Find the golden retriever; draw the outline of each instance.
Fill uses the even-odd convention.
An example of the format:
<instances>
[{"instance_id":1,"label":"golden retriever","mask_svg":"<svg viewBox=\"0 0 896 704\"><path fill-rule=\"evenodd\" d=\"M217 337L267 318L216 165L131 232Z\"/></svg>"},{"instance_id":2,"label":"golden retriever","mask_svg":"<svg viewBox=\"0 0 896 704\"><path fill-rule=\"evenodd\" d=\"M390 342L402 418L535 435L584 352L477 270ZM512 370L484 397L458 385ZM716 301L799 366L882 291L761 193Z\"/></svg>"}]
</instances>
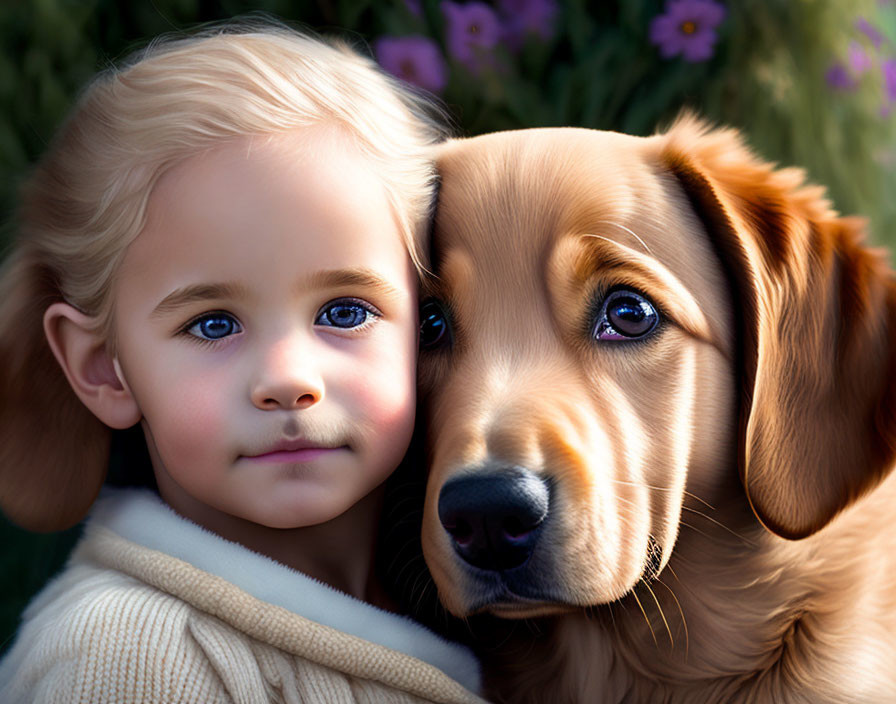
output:
<instances>
[{"instance_id":1,"label":"golden retriever","mask_svg":"<svg viewBox=\"0 0 896 704\"><path fill-rule=\"evenodd\" d=\"M888 477L896 452L896 286L885 257L863 245L863 222L832 213L820 188L805 185L800 170L777 170L755 158L732 130L714 130L687 116L663 134L645 138L574 128L523 130L449 142L439 154L442 183L433 229L431 280L426 284L420 369L430 464L422 538L424 555L444 606L459 618L486 613L486 627L500 632L481 648L490 695L499 701L540 703L704 702L896 702L896 479Z\"/></svg>"}]
</instances>

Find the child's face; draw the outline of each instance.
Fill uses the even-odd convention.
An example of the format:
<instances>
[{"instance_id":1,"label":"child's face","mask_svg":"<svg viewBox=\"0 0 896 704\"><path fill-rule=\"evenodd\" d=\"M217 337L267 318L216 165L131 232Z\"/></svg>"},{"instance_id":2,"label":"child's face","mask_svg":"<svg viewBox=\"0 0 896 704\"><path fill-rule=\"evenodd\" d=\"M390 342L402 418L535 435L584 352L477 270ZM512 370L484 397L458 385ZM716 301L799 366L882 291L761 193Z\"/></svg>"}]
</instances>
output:
<instances>
[{"instance_id":1,"label":"child's face","mask_svg":"<svg viewBox=\"0 0 896 704\"><path fill-rule=\"evenodd\" d=\"M397 465L408 447L414 420L417 335L417 296L414 270L380 180L344 136L307 129L271 138L246 139L187 160L163 176L151 197L148 226L127 250L115 289L115 322L120 370L142 413L148 444L160 487L196 505L278 529L318 524L340 515L381 483Z\"/></svg>"}]
</instances>

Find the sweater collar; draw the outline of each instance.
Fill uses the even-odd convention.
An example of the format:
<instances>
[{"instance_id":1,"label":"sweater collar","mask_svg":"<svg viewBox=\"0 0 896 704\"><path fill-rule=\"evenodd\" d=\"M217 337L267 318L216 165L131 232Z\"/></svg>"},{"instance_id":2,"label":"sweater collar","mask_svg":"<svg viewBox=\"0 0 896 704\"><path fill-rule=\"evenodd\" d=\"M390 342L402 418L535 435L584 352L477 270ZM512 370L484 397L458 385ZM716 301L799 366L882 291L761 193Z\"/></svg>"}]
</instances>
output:
<instances>
[{"instance_id":1,"label":"sweater collar","mask_svg":"<svg viewBox=\"0 0 896 704\"><path fill-rule=\"evenodd\" d=\"M259 600L279 606L310 620L404 653L437 667L471 691L480 691L480 678L478 662L469 649L440 637L412 619L385 611L342 592L293 569L211 532L177 514L154 493L145 489L120 489L104 488L91 513L90 524L104 527L134 543L169 555L228 581Z\"/></svg>"}]
</instances>

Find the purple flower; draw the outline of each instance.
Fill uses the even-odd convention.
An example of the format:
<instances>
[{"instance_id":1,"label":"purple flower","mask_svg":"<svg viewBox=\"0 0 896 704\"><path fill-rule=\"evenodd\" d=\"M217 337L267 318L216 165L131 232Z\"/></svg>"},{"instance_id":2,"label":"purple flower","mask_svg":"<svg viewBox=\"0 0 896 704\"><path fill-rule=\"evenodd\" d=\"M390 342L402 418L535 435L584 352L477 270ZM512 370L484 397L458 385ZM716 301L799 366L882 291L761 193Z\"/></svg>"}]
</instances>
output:
<instances>
[{"instance_id":1,"label":"purple flower","mask_svg":"<svg viewBox=\"0 0 896 704\"><path fill-rule=\"evenodd\" d=\"M383 68L404 81L421 87L432 92L441 92L447 83L447 70L445 62L435 42L427 37L416 35L399 37L382 37L375 42L374 48L377 59Z\"/></svg>"},{"instance_id":2,"label":"purple flower","mask_svg":"<svg viewBox=\"0 0 896 704\"><path fill-rule=\"evenodd\" d=\"M885 39L884 35L864 17L859 17L855 23L855 27L864 34L871 41L875 48L879 48Z\"/></svg>"},{"instance_id":3,"label":"purple flower","mask_svg":"<svg viewBox=\"0 0 896 704\"><path fill-rule=\"evenodd\" d=\"M557 0L497 0L497 6L505 22L504 31L504 38L508 45L515 49L521 48L527 37L534 36L547 41L554 36L557 12Z\"/></svg>"},{"instance_id":4,"label":"purple flower","mask_svg":"<svg viewBox=\"0 0 896 704\"><path fill-rule=\"evenodd\" d=\"M896 106L896 59L891 58L882 62L881 67L886 98L884 103L881 108L881 117L888 118Z\"/></svg>"},{"instance_id":5,"label":"purple flower","mask_svg":"<svg viewBox=\"0 0 896 704\"><path fill-rule=\"evenodd\" d=\"M449 51L453 58L475 73L493 64L488 52L501 40L502 28L496 13L487 5L481 2L472 2L462 5L446 0L440 4L446 20L446 41Z\"/></svg>"},{"instance_id":6,"label":"purple flower","mask_svg":"<svg viewBox=\"0 0 896 704\"><path fill-rule=\"evenodd\" d=\"M882 62L882 71L884 83L885 94L889 103L896 103L896 59L891 58Z\"/></svg>"},{"instance_id":7,"label":"purple flower","mask_svg":"<svg viewBox=\"0 0 896 704\"><path fill-rule=\"evenodd\" d=\"M858 77L862 75L872 68L873 62L872 58L859 42L853 41L850 45L848 52L848 61L849 67L853 75Z\"/></svg>"},{"instance_id":8,"label":"purple flower","mask_svg":"<svg viewBox=\"0 0 896 704\"><path fill-rule=\"evenodd\" d=\"M853 90L856 86L856 82L851 74L845 65L841 63L834 63L828 70L825 77L827 83L832 89L846 91Z\"/></svg>"},{"instance_id":9,"label":"purple flower","mask_svg":"<svg viewBox=\"0 0 896 704\"><path fill-rule=\"evenodd\" d=\"M412 14L417 17L423 17L423 11L421 3L421 0L404 0L404 4L408 11Z\"/></svg>"},{"instance_id":10,"label":"purple flower","mask_svg":"<svg viewBox=\"0 0 896 704\"><path fill-rule=\"evenodd\" d=\"M693 62L705 61L713 55L713 46L717 38L715 29L725 17L725 8L712 0L669 0L666 6L666 13L654 18L650 26L650 41L659 47L661 56L666 59L681 53L686 61Z\"/></svg>"}]
</instances>

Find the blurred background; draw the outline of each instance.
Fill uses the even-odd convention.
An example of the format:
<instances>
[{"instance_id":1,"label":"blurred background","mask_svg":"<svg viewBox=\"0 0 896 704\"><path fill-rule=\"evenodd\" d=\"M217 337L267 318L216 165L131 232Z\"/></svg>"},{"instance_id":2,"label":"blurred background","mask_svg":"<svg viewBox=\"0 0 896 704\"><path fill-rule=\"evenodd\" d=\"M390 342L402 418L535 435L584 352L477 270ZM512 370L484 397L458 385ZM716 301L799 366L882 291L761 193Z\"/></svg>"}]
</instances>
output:
<instances>
[{"instance_id":1,"label":"blurred background","mask_svg":"<svg viewBox=\"0 0 896 704\"><path fill-rule=\"evenodd\" d=\"M0 245L5 253L15 236L14 216L17 186L38 158L83 85L96 71L114 64L158 34L184 31L196 25L257 11L346 40L376 58L385 69L439 98L451 118L456 136L534 126L580 126L647 135L668 124L686 107L714 122L739 127L758 154L781 165L805 167L812 181L826 185L835 207L842 213L867 216L873 242L896 248L896 0L495 0L491 2L420 0L261 0L33 0L0 3ZM23 605L62 564L80 529L52 535L30 535L0 519L0 652L9 644Z\"/></svg>"}]
</instances>

